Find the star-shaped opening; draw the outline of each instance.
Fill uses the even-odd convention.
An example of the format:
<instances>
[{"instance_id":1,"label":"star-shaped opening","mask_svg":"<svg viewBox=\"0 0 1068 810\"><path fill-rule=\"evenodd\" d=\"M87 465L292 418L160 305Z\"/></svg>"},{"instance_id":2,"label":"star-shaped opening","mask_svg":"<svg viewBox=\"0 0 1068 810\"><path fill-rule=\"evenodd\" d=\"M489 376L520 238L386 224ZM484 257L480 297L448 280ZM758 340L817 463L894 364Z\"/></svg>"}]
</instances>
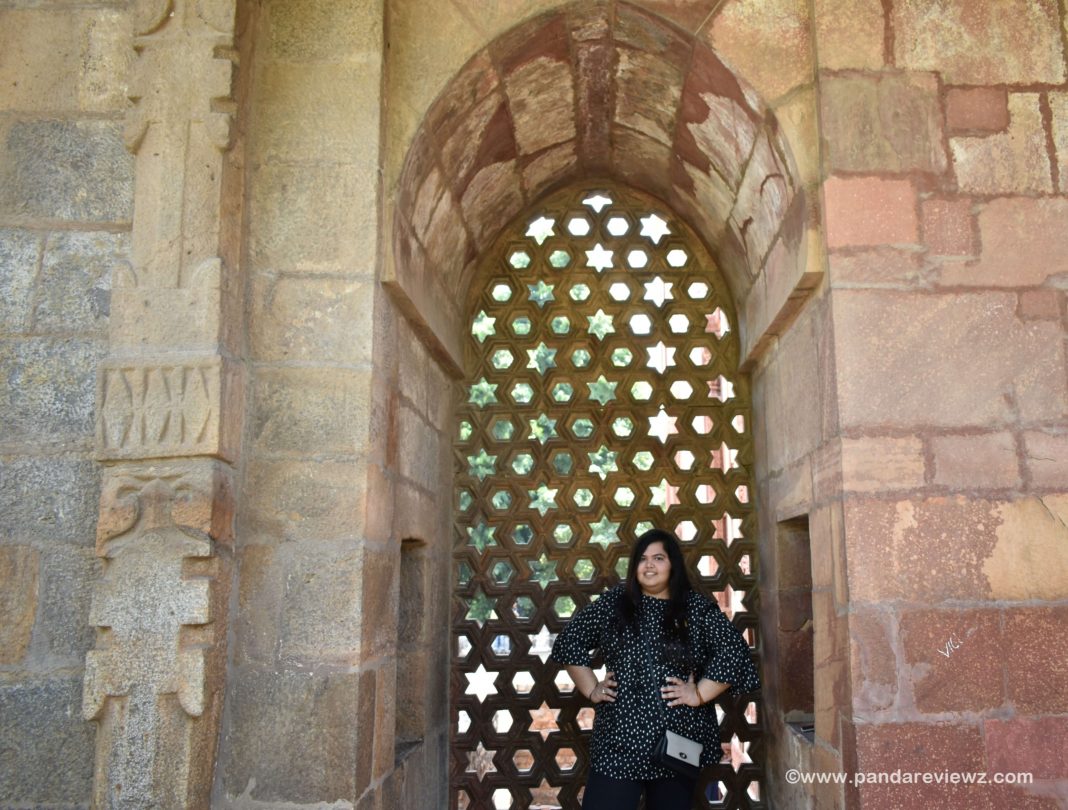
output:
<instances>
[{"instance_id":1,"label":"star-shaped opening","mask_svg":"<svg viewBox=\"0 0 1068 810\"><path fill-rule=\"evenodd\" d=\"M529 420L530 430L529 438L537 440L543 445L557 436L556 427L557 420L549 418L546 414L541 414L535 419Z\"/></svg>"},{"instance_id":2,"label":"star-shaped opening","mask_svg":"<svg viewBox=\"0 0 1068 810\"><path fill-rule=\"evenodd\" d=\"M668 367L674 367L676 364L675 359L676 347L670 347L665 345L663 341L660 341L653 346L647 348L649 358L646 365L655 369L659 374L663 374Z\"/></svg>"},{"instance_id":3,"label":"star-shaped opening","mask_svg":"<svg viewBox=\"0 0 1068 810\"><path fill-rule=\"evenodd\" d=\"M541 279L535 284L527 285L529 292L528 299L537 304L540 308L544 308L545 304L555 300L553 292L555 285L548 284Z\"/></svg>"},{"instance_id":4,"label":"star-shaped opening","mask_svg":"<svg viewBox=\"0 0 1068 810\"><path fill-rule=\"evenodd\" d=\"M475 547L481 554L489 547L497 545L494 535L496 527L488 525L484 522L480 521L476 526L467 528L468 538L468 545Z\"/></svg>"},{"instance_id":5,"label":"star-shaped opening","mask_svg":"<svg viewBox=\"0 0 1068 810\"><path fill-rule=\"evenodd\" d=\"M549 237L554 235L554 219L541 216L531 222L525 235L534 239L539 246Z\"/></svg>"},{"instance_id":6,"label":"star-shaped opening","mask_svg":"<svg viewBox=\"0 0 1068 810\"><path fill-rule=\"evenodd\" d=\"M592 532L590 543L600 545L604 548L619 542L618 533L619 523L614 523L608 520L607 516L604 516L597 522L589 524Z\"/></svg>"},{"instance_id":7,"label":"star-shaped opening","mask_svg":"<svg viewBox=\"0 0 1068 810\"><path fill-rule=\"evenodd\" d=\"M642 226L639 234L648 238L657 245L662 237L671 233L666 221L654 213L640 219Z\"/></svg>"},{"instance_id":8,"label":"star-shaped opening","mask_svg":"<svg viewBox=\"0 0 1068 810\"><path fill-rule=\"evenodd\" d=\"M656 416L649 417L650 428L647 434L658 438L662 444L666 444L668 437L678 432L676 425L678 417L669 416L662 407Z\"/></svg>"},{"instance_id":9,"label":"star-shaped opening","mask_svg":"<svg viewBox=\"0 0 1068 810\"><path fill-rule=\"evenodd\" d=\"M603 309L599 309L593 316L586 316L589 323L588 331L600 340L604 340L607 335L615 332L612 316L605 313Z\"/></svg>"},{"instance_id":10,"label":"star-shaped opening","mask_svg":"<svg viewBox=\"0 0 1068 810\"><path fill-rule=\"evenodd\" d=\"M539 374L544 375L547 370L556 366L555 357L557 353L557 349L550 349L543 341L534 349L528 349L528 368L537 370Z\"/></svg>"},{"instance_id":11,"label":"star-shaped opening","mask_svg":"<svg viewBox=\"0 0 1068 810\"><path fill-rule=\"evenodd\" d=\"M557 506L555 499L558 489L550 489L543 483L535 490L528 490L528 494L530 498L530 508L535 509L543 516L550 510L555 510Z\"/></svg>"},{"instance_id":12,"label":"star-shaped opening","mask_svg":"<svg viewBox=\"0 0 1068 810\"><path fill-rule=\"evenodd\" d=\"M498 456L488 454L484 448L481 448L477 454L472 456L467 456L469 467L468 471L470 475L478 477L481 482L487 477L494 474L496 470L495 464Z\"/></svg>"},{"instance_id":13,"label":"star-shaped opening","mask_svg":"<svg viewBox=\"0 0 1068 810\"><path fill-rule=\"evenodd\" d=\"M543 552L538 560L528 561L528 565L531 571L531 581L538 583L545 590L550 583L558 581L558 577L556 573L557 561L549 560Z\"/></svg>"},{"instance_id":14,"label":"star-shaped opening","mask_svg":"<svg viewBox=\"0 0 1068 810\"><path fill-rule=\"evenodd\" d=\"M587 259L587 267L593 268L598 273L602 272L613 267L613 255L614 251L607 250L598 242L593 249L586 251Z\"/></svg>"},{"instance_id":15,"label":"star-shaped opening","mask_svg":"<svg viewBox=\"0 0 1068 810\"><path fill-rule=\"evenodd\" d=\"M545 701L538 708L529 710L531 717L530 731L540 732L543 740L548 738L549 734L555 733L559 731L557 723L557 719L560 713L560 709L550 707Z\"/></svg>"},{"instance_id":16,"label":"star-shaped opening","mask_svg":"<svg viewBox=\"0 0 1068 810\"><path fill-rule=\"evenodd\" d=\"M603 480L605 480L609 472L618 472L617 461L618 452L609 450L606 445L602 444L600 448L595 451L587 453L590 462L589 467L589 471L597 475Z\"/></svg>"},{"instance_id":17,"label":"star-shaped opening","mask_svg":"<svg viewBox=\"0 0 1068 810\"><path fill-rule=\"evenodd\" d=\"M587 383L590 390L589 398L598 402L603 406L616 398L616 388L619 382L609 382L602 374L596 381Z\"/></svg>"},{"instance_id":18,"label":"star-shaped opening","mask_svg":"<svg viewBox=\"0 0 1068 810\"><path fill-rule=\"evenodd\" d=\"M495 392L498 386L497 384L489 383L484 376L478 382L470 386L469 402L476 405L481 408L494 403L498 402Z\"/></svg>"},{"instance_id":19,"label":"star-shaped opening","mask_svg":"<svg viewBox=\"0 0 1068 810\"><path fill-rule=\"evenodd\" d=\"M645 290L644 299L652 302L657 308L662 307L665 301L674 299L672 291L673 283L664 281L659 275L650 281L644 283Z\"/></svg>"},{"instance_id":20,"label":"star-shaped opening","mask_svg":"<svg viewBox=\"0 0 1068 810\"><path fill-rule=\"evenodd\" d=\"M496 318L488 316L489 315L482 309L474 319L472 325L472 335L482 343L490 336L495 335L495 324Z\"/></svg>"},{"instance_id":21,"label":"star-shaped opening","mask_svg":"<svg viewBox=\"0 0 1068 810\"><path fill-rule=\"evenodd\" d=\"M599 213L606 207L612 203L611 198L599 193L598 193L586 198L581 202L595 210L595 212Z\"/></svg>"},{"instance_id":22,"label":"star-shaped opening","mask_svg":"<svg viewBox=\"0 0 1068 810\"><path fill-rule=\"evenodd\" d=\"M655 508L660 508L665 514L670 507L680 503L678 495L679 487L672 485L662 478L660 483L650 487L651 497L651 506Z\"/></svg>"}]
</instances>

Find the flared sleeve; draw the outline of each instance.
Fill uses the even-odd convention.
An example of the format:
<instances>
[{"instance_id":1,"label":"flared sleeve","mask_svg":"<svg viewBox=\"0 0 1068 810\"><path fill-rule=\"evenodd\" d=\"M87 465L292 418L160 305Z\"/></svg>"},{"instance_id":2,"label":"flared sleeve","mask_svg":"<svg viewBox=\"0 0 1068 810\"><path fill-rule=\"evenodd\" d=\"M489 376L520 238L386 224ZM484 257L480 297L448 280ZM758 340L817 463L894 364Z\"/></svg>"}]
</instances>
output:
<instances>
[{"instance_id":1,"label":"flared sleeve","mask_svg":"<svg viewBox=\"0 0 1068 810\"><path fill-rule=\"evenodd\" d=\"M592 667L591 651L600 648L604 634L612 620L615 589L611 589L574 615L554 642L550 656L551 660L559 664L565 665Z\"/></svg>"},{"instance_id":2,"label":"flared sleeve","mask_svg":"<svg viewBox=\"0 0 1068 810\"><path fill-rule=\"evenodd\" d=\"M703 605L701 626L709 645L709 653L704 663L703 677L732 685L727 694L733 696L749 693L760 689L760 681L748 645L741 633L727 618L712 600L702 599Z\"/></svg>"}]
</instances>

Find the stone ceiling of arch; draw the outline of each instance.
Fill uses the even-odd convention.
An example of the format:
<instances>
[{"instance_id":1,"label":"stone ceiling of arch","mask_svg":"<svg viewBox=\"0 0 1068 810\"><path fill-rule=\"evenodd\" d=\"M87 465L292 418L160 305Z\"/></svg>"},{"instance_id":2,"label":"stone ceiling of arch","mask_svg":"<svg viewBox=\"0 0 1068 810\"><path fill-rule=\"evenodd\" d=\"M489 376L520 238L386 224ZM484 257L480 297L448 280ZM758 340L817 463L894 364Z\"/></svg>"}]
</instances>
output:
<instances>
[{"instance_id":1,"label":"stone ceiling of arch","mask_svg":"<svg viewBox=\"0 0 1068 810\"><path fill-rule=\"evenodd\" d=\"M718 257L737 303L743 299L786 217L800 218L799 187L789 153L774 120L758 98L710 48L657 15L623 2L614 5L584 4L562 8L515 27L473 56L438 96L414 138L398 185L396 257L398 264L419 268L419 277L461 301L479 255L511 219L551 189L581 176L606 176L659 196L694 227Z\"/></svg>"}]
</instances>

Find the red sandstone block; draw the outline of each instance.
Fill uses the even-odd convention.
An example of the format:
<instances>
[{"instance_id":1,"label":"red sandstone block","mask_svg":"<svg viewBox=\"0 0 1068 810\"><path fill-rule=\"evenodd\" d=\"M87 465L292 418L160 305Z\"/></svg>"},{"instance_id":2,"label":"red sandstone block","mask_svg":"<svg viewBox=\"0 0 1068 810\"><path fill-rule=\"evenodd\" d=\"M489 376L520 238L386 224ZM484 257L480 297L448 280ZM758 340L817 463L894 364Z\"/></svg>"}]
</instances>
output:
<instances>
[{"instance_id":1,"label":"red sandstone block","mask_svg":"<svg viewBox=\"0 0 1068 810\"><path fill-rule=\"evenodd\" d=\"M856 732L857 768L864 772L900 769L904 771L984 771L984 753L980 730L976 725L932 723L888 723L884 724L857 724Z\"/></svg>"},{"instance_id":2,"label":"red sandstone block","mask_svg":"<svg viewBox=\"0 0 1068 810\"><path fill-rule=\"evenodd\" d=\"M863 611L851 613L849 621L853 706L855 713L860 716L889 708L896 699L898 688L898 666L891 638L890 615L881 611Z\"/></svg>"},{"instance_id":3,"label":"red sandstone block","mask_svg":"<svg viewBox=\"0 0 1068 810\"><path fill-rule=\"evenodd\" d=\"M910 611L901 616L900 627L904 655L903 670L910 673L917 708L925 713L982 711L999 707L1004 703L1002 658L1004 649L999 610Z\"/></svg>"},{"instance_id":4,"label":"red sandstone block","mask_svg":"<svg viewBox=\"0 0 1068 810\"><path fill-rule=\"evenodd\" d=\"M1068 712L1068 634L1064 631L1068 623L1068 607L1049 608L1024 608L1006 611L1004 659L1006 668L1009 696L1018 712L1039 714Z\"/></svg>"},{"instance_id":5,"label":"red sandstone block","mask_svg":"<svg viewBox=\"0 0 1068 810\"><path fill-rule=\"evenodd\" d=\"M1034 289L1021 291L1019 295L1018 315L1023 319L1033 319L1056 320L1060 319L1061 305L1060 307L1061 294L1058 290L1048 289Z\"/></svg>"},{"instance_id":6,"label":"red sandstone block","mask_svg":"<svg viewBox=\"0 0 1068 810\"><path fill-rule=\"evenodd\" d=\"M916 192L912 182L905 180L890 180L873 177L832 177L824 183L824 199L827 228L827 241L829 249L860 246L911 244L918 242L919 223L916 208Z\"/></svg>"},{"instance_id":7,"label":"red sandstone block","mask_svg":"<svg viewBox=\"0 0 1068 810\"><path fill-rule=\"evenodd\" d=\"M973 134L1006 131L1010 121L1008 106L1008 91L1003 88L981 87L949 88L946 98L946 121L948 131L952 134L969 133Z\"/></svg>"},{"instance_id":8,"label":"red sandstone block","mask_svg":"<svg viewBox=\"0 0 1068 810\"><path fill-rule=\"evenodd\" d=\"M983 724L990 772L1012 773L1027 772L1033 774L1035 779L1068 779L1068 717L1043 717L1039 718L1016 718L1009 720L988 720Z\"/></svg>"},{"instance_id":9,"label":"red sandstone block","mask_svg":"<svg viewBox=\"0 0 1068 810\"><path fill-rule=\"evenodd\" d=\"M976 227L969 200L928 199L922 203L922 220L924 241L932 254L946 256L971 256L977 253Z\"/></svg>"}]
</instances>

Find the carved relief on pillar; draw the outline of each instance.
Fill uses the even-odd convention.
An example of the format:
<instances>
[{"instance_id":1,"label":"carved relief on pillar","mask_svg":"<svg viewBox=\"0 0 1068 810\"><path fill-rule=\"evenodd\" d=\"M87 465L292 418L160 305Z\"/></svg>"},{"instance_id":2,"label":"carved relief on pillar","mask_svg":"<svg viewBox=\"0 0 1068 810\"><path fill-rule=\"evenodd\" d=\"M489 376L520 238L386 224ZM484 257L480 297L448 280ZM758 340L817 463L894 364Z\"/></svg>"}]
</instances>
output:
<instances>
[{"instance_id":1,"label":"carved relief on pillar","mask_svg":"<svg viewBox=\"0 0 1068 810\"><path fill-rule=\"evenodd\" d=\"M83 716L99 722L94 806L181 808L206 806L221 698L225 648L225 610L230 577L230 491L227 468L217 462L200 460L183 463L110 469L102 493L97 553L105 560L103 575L95 590L89 619L98 632L96 647L86 657Z\"/></svg>"}]
</instances>

